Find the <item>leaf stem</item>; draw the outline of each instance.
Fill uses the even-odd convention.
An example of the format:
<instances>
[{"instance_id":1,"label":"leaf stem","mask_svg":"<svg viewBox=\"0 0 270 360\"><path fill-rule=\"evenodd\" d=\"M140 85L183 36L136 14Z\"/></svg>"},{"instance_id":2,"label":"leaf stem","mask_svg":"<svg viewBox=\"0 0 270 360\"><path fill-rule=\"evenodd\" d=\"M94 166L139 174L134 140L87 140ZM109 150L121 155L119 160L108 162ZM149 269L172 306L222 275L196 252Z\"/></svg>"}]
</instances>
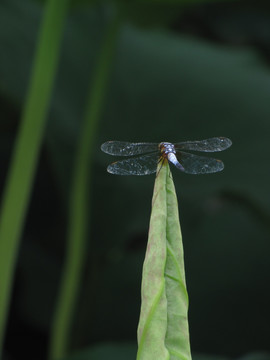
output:
<instances>
[{"instance_id":1,"label":"leaf stem","mask_svg":"<svg viewBox=\"0 0 270 360\"><path fill-rule=\"evenodd\" d=\"M49 355L49 359L58 359L64 356L68 350L69 337L75 308L80 286L82 271L84 265L87 246L86 239L87 241L88 226L90 217L89 204L89 190L91 187L91 182L92 174L90 165L92 161L93 155L94 144L97 132L98 123L108 84L110 70L115 49L120 21L117 13L106 30L105 38L101 49L93 82L89 87L88 101L86 105L84 120L81 130L81 134L79 138L74 170L74 177L72 181L69 208L69 226L66 258L59 293L51 335L51 341Z\"/></svg>"},{"instance_id":2,"label":"leaf stem","mask_svg":"<svg viewBox=\"0 0 270 360\"><path fill-rule=\"evenodd\" d=\"M30 196L38 158L43 138L46 119L50 102L53 83L58 62L61 41L68 9L69 0L48 0L45 8L36 51L32 75L28 93L23 111L19 130L17 136L4 191L3 199L0 217L0 355L4 339L4 333L8 312L10 296L20 237L22 232Z\"/></svg>"}]
</instances>

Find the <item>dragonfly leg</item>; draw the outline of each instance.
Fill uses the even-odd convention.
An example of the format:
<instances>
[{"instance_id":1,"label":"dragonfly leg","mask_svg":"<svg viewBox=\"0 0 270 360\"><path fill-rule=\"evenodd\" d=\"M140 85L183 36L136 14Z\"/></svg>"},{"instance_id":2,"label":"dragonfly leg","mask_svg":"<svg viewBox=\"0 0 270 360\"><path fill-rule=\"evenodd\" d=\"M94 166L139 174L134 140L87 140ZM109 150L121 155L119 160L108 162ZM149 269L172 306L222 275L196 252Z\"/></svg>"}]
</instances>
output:
<instances>
[{"instance_id":1,"label":"dragonfly leg","mask_svg":"<svg viewBox=\"0 0 270 360\"><path fill-rule=\"evenodd\" d=\"M167 160L167 158L162 156L161 156L158 161L157 164L157 165L161 163L161 164L157 172L156 177L159 175L160 171L164 164ZM169 168L169 172L170 176L171 176L170 166Z\"/></svg>"},{"instance_id":2,"label":"dragonfly leg","mask_svg":"<svg viewBox=\"0 0 270 360\"><path fill-rule=\"evenodd\" d=\"M157 165L159 165L160 163L160 165L156 174L156 178L158 176L162 167L164 163L164 159L161 155L158 160Z\"/></svg>"}]
</instances>

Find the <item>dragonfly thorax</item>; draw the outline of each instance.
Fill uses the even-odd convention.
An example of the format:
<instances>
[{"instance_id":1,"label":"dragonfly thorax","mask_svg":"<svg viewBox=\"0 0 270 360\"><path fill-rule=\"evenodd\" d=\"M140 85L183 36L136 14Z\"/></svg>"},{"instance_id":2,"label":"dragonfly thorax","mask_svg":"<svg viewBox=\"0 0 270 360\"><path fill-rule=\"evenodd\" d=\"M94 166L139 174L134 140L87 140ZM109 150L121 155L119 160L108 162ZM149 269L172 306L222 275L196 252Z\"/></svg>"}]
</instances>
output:
<instances>
[{"instance_id":1,"label":"dragonfly thorax","mask_svg":"<svg viewBox=\"0 0 270 360\"><path fill-rule=\"evenodd\" d=\"M159 144L159 147L161 154L168 155L170 153L176 154L176 152L175 148L173 144L168 142L163 142Z\"/></svg>"}]
</instances>

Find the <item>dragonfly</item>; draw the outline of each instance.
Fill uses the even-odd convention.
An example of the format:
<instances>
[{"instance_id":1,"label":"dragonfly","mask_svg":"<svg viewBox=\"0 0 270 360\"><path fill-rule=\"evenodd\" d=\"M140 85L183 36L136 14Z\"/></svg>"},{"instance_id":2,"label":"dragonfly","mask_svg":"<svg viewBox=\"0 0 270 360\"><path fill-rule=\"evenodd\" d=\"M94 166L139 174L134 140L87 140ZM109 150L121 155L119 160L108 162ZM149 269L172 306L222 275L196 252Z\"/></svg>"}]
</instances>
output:
<instances>
[{"instance_id":1,"label":"dragonfly","mask_svg":"<svg viewBox=\"0 0 270 360\"><path fill-rule=\"evenodd\" d=\"M110 141L106 142L101 145L101 150L106 153L115 156L129 157L128 158L114 162L107 167L107 171L112 174L121 175L148 175L156 172L158 164L161 166L166 162L172 163L176 168L185 173L190 174L203 174L219 172L223 170L224 166L222 161L214 158L196 155L185 151L206 152L217 152L225 150L231 146L232 142L229 138L223 137L215 137L204 140L194 141L187 141L175 143L166 142L156 143L144 142L136 143L121 141Z\"/></svg>"}]
</instances>

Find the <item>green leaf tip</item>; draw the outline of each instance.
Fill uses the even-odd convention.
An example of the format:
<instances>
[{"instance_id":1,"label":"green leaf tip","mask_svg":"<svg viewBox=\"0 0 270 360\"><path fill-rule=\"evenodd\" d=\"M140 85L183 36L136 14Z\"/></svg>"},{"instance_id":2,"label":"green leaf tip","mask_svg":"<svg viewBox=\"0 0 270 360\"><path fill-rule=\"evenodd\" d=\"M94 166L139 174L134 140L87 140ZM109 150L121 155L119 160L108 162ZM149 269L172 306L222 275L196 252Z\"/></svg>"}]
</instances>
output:
<instances>
[{"instance_id":1,"label":"green leaf tip","mask_svg":"<svg viewBox=\"0 0 270 360\"><path fill-rule=\"evenodd\" d=\"M188 298L185 279L183 248L179 219L177 199L171 173L167 163L160 168L156 178L152 202L152 210L149 229L148 242L145 259L143 267L142 288L142 300L140 318L138 328L138 345L137 360L191 360L188 321L187 317L188 307Z\"/></svg>"}]
</instances>

